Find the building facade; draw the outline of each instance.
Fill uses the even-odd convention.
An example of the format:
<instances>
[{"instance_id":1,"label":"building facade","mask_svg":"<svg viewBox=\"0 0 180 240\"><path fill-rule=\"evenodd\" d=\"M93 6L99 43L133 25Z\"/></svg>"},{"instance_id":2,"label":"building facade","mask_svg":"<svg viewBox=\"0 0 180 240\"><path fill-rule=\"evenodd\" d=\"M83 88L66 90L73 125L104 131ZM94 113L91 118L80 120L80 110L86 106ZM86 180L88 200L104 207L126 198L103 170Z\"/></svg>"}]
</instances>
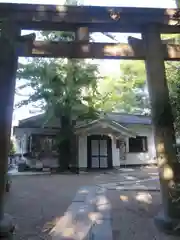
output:
<instances>
[{"instance_id":1,"label":"building facade","mask_svg":"<svg viewBox=\"0 0 180 240\"><path fill-rule=\"evenodd\" d=\"M140 116L116 113L111 113L96 120L90 121L87 123L77 123L75 130L78 144L78 167L81 169L92 169L109 168L125 166L147 165L156 163L155 156L155 150L152 126L150 117L144 116ZM14 128L14 134L16 145L16 152L22 155L28 153L32 153L33 158L27 163L33 167L39 166L44 167L58 167L58 154L56 141L57 139L57 134L60 128L59 120L54 120L43 125L43 115L39 115L34 117L20 121L19 125Z\"/></svg>"}]
</instances>

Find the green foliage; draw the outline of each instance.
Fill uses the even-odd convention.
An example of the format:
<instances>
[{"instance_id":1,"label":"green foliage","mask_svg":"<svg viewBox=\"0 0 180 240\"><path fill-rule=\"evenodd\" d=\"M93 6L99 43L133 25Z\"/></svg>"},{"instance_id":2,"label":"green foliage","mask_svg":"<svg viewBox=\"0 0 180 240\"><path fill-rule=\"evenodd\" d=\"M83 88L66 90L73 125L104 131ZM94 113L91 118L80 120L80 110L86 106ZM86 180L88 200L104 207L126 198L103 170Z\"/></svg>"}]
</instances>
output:
<instances>
[{"instance_id":1,"label":"green foliage","mask_svg":"<svg viewBox=\"0 0 180 240\"><path fill-rule=\"evenodd\" d=\"M32 88L32 93L29 98L19 103L18 106L27 105L32 103L45 112L45 120L44 124L54 118L57 118L61 124L61 127L58 138L60 142L59 147L60 161L61 169L68 169L69 164L73 162L73 157L75 157L72 152L76 145L71 144L71 139L73 139L74 120L92 118L96 113L92 104L92 97L95 90L98 72L97 66L84 61L74 60L49 60L35 59L35 60L23 65L21 65L18 71L18 78L20 79L24 78L25 84L20 87L22 89L28 86Z\"/></svg>"},{"instance_id":2,"label":"green foliage","mask_svg":"<svg viewBox=\"0 0 180 240\"><path fill-rule=\"evenodd\" d=\"M119 79L111 78L107 78L104 80L100 81L99 88L100 94L96 96L96 107L102 110L109 111L122 111L127 113L140 114L150 114L149 98L146 83L146 75L144 62L140 61L122 61L120 65L121 75ZM177 134L180 134L180 64L177 62L166 62L166 73L169 90L171 104L175 121L174 123Z\"/></svg>"},{"instance_id":3,"label":"green foliage","mask_svg":"<svg viewBox=\"0 0 180 240\"><path fill-rule=\"evenodd\" d=\"M97 66L86 61L71 59L60 59L56 60L52 59L46 59L36 58L24 64L20 64L17 76L18 79L24 79L24 84L20 86L18 90L21 90L27 87L32 89L31 93L27 99L22 101L17 104L17 108L32 103L36 107L45 112L45 121L47 122L55 117L59 119L61 126L58 138L58 142L60 155L60 164L63 169L67 169L69 164L73 162L74 152L75 145L72 139L74 140L74 124L79 119L93 118L96 113L94 109L92 97L94 96L96 89L96 84L98 76L98 70ZM41 32L41 38L47 41L70 41L74 40L74 34L71 32L47 32ZM79 1L75 0L67 0L66 4L71 5L75 5L79 4Z\"/></svg>"},{"instance_id":4,"label":"green foliage","mask_svg":"<svg viewBox=\"0 0 180 240\"><path fill-rule=\"evenodd\" d=\"M15 147L14 143L12 139L10 139L9 151L9 155L14 155L15 153Z\"/></svg>"},{"instance_id":5,"label":"green foliage","mask_svg":"<svg viewBox=\"0 0 180 240\"><path fill-rule=\"evenodd\" d=\"M27 86L33 89L32 93L29 98L20 102L17 106L20 107L23 105L26 105L30 103L34 103L38 107L45 111L52 116L60 117L60 115L66 115L70 112L74 116L80 117L83 113L88 111L91 99L90 90L96 89L96 83L98 72L97 66L93 64L85 63L84 61L76 60L48 60L36 59L33 61L31 61L27 64L21 65L18 71L17 77L20 79L25 79L25 84L19 87L21 90Z\"/></svg>"},{"instance_id":6,"label":"green foliage","mask_svg":"<svg viewBox=\"0 0 180 240\"><path fill-rule=\"evenodd\" d=\"M149 108L149 103L148 96L146 88L146 81L145 67L143 61L121 61L120 66L121 73L119 77L107 77L104 79L100 80L98 88L98 93L95 99L95 107L103 111L117 111L129 113L140 114L144 114Z\"/></svg>"},{"instance_id":7,"label":"green foliage","mask_svg":"<svg viewBox=\"0 0 180 240\"><path fill-rule=\"evenodd\" d=\"M171 103L174 117L175 121L175 128L178 135L180 134L180 64L176 62L167 62L166 67L166 73L168 81L169 90L170 98Z\"/></svg>"},{"instance_id":8,"label":"green foliage","mask_svg":"<svg viewBox=\"0 0 180 240\"><path fill-rule=\"evenodd\" d=\"M46 118L47 120L54 116L58 117L69 114L80 118L82 117L87 118L89 113L92 113L92 108L93 108L91 99L96 88L96 85L98 73L98 69L97 65L86 62L88 61L71 59L72 60L62 59L50 59L34 58L33 60L29 60L28 63L20 64L17 76L18 79L24 79L25 83L19 87L19 91L29 86L32 90L32 94L26 99L17 104L17 108L31 103L38 108L46 112L47 114ZM46 31L41 33L42 38L46 41L56 40L57 41L70 41L74 39L74 34L70 32L52 32ZM74 4L78 1L67 1L67 4Z\"/></svg>"}]
</instances>

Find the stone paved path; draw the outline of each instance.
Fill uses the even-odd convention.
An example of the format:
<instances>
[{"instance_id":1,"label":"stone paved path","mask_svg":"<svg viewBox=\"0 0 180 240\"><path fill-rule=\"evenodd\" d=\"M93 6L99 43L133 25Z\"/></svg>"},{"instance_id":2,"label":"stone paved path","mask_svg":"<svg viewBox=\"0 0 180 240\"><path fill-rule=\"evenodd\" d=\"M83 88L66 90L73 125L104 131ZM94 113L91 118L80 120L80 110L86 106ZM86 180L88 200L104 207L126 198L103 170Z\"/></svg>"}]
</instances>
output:
<instances>
[{"instance_id":1,"label":"stone paved path","mask_svg":"<svg viewBox=\"0 0 180 240\"><path fill-rule=\"evenodd\" d=\"M110 172L105 173L107 174L101 174L97 176L95 176L95 180L97 185L107 188L109 190L124 190L122 189L131 190L137 189L144 190L151 189L151 191L159 191L160 189L158 173L156 168L149 169L147 168L142 169L144 170L136 169L126 169L118 171Z\"/></svg>"}]
</instances>

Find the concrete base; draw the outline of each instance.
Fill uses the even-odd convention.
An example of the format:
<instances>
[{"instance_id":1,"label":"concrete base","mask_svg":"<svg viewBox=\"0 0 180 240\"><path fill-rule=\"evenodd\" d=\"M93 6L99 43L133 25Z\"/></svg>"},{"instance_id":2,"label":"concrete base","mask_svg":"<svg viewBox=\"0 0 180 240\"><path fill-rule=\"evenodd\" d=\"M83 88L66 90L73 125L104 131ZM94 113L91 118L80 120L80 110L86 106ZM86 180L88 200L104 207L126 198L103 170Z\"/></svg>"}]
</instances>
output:
<instances>
[{"instance_id":1,"label":"concrete base","mask_svg":"<svg viewBox=\"0 0 180 240\"><path fill-rule=\"evenodd\" d=\"M7 214L4 214L4 218L0 221L0 238L7 239L11 239L13 235L13 233L15 229L15 227L12 220L11 216Z\"/></svg>"},{"instance_id":2,"label":"concrete base","mask_svg":"<svg viewBox=\"0 0 180 240\"><path fill-rule=\"evenodd\" d=\"M180 236L180 219L174 219L169 217L164 214L164 212L160 212L155 218L155 223L158 228L162 231L169 235L173 235Z\"/></svg>"}]
</instances>

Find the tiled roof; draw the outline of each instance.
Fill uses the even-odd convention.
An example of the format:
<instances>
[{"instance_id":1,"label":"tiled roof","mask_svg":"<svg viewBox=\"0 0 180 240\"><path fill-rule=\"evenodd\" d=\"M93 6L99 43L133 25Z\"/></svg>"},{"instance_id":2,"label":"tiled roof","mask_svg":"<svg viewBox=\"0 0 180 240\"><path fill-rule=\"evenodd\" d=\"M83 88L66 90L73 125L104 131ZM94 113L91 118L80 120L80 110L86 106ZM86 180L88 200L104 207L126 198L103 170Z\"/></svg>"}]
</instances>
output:
<instances>
[{"instance_id":1,"label":"tiled roof","mask_svg":"<svg viewBox=\"0 0 180 240\"><path fill-rule=\"evenodd\" d=\"M49 128L47 127L52 128L52 127L54 128L58 128L60 127L60 123L58 118L53 118L49 120L46 119L44 114L41 114L19 121L19 127L26 128L44 128L42 127Z\"/></svg>"},{"instance_id":2,"label":"tiled roof","mask_svg":"<svg viewBox=\"0 0 180 240\"><path fill-rule=\"evenodd\" d=\"M147 116L136 115L117 113L107 113L105 119L107 116L107 118L120 124L139 124L150 125L151 123L151 118ZM43 114L29 118L25 119L19 122L19 127L56 127L56 128L60 127L59 119L51 119L50 121L46 121Z\"/></svg>"},{"instance_id":3,"label":"tiled roof","mask_svg":"<svg viewBox=\"0 0 180 240\"><path fill-rule=\"evenodd\" d=\"M110 119L115 121L121 124L139 124L150 125L151 123L151 118L147 116L139 115L126 114L116 113L108 113L107 115Z\"/></svg>"}]
</instances>

